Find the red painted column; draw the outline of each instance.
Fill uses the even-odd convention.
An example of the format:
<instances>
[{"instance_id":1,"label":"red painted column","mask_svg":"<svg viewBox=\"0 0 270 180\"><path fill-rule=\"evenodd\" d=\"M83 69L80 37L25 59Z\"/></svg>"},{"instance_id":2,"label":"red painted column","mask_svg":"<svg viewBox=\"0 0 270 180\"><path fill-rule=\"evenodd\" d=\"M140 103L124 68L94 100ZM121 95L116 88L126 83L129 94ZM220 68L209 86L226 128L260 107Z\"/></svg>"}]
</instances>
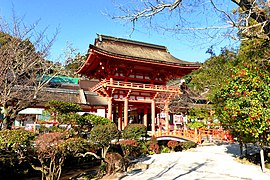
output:
<instances>
[{"instance_id":1,"label":"red painted column","mask_svg":"<svg viewBox=\"0 0 270 180\"><path fill-rule=\"evenodd\" d=\"M112 120L112 97L109 97L108 100L108 117L107 118L111 120Z\"/></svg>"},{"instance_id":2,"label":"red painted column","mask_svg":"<svg viewBox=\"0 0 270 180\"><path fill-rule=\"evenodd\" d=\"M152 131L152 135L156 134L155 133L155 102L156 101L152 100L151 107L151 114L152 128L151 126Z\"/></svg>"},{"instance_id":3,"label":"red painted column","mask_svg":"<svg viewBox=\"0 0 270 180\"><path fill-rule=\"evenodd\" d=\"M125 128L128 124L128 98L124 98L124 126Z\"/></svg>"},{"instance_id":4,"label":"red painted column","mask_svg":"<svg viewBox=\"0 0 270 180\"><path fill-rule=\"evenodd\" d=\"M144 105L144 114L143 119L143 123L147 128L147 107L148 106Z\"/></svg>"},{"instance_id":5,"label":"red painted column","mask_svg":"<svg viewBox=\"0 0 270 180\"><path fill-rule=\"evenodd\" d=\"M112 86L113 82L113 78L110 78L110 83Z\"/></svg>"},{"instance_id":6,"label":"red painted column","mask_svg":"<svg viewBox=\"0 0 270 180\"><path fill-rule=\"evenodd\" d=\"M169 132L169 117L168 108L168 104L169 103L165 102L165 124L167 132Z\"/></svg>"},{"instance_id":7,"label":"red painted column","mask_svg":"<svg viewBox=\"0 0 270 180\"><path fill-rule=\"evenodd\" d=\"M122 130L122 118L123 120L122 113L123 107L122 103L119 103L118 106L118 129L121 130Z\"/></svg>"}]
</instances>

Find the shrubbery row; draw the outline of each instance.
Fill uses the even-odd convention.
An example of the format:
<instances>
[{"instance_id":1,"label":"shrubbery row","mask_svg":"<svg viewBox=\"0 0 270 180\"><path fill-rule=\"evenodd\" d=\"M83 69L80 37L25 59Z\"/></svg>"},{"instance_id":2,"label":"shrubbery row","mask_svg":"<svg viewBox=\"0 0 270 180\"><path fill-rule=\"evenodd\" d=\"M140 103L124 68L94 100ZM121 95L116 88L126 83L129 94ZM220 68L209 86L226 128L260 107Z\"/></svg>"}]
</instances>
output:
<instances>
[{"instance_id":1,"label":"shrubbery row","mask_svg":"<svg viewBox=\"0 0 270 180\"><path fill-rule=\"evenodd\" d=\"M95 118L94 125L90 132L90 135L86 138L82 136L76 130L65 130L61 128L55 127L51 129L41 126L39 133L41 134L36 134L23 130L4 130L0 131L0 173L4 174L8 177L10 175L15 178L22 174L26 174L33 169L38 170L42 172L42 179L59 179L61 175L61 169L66 158L91 155L101 159L103 163L100 169L103 172L112 172L117 169L115 163L120 157L123 167L121 170L126 170L129 160L143 155L166 152L183 150L196 146L191 143L179 143L175 141L169 141L167 146L160 146L155 138L151 138L150 140L145 140L147 135L147 131L145 126L141 124L130 124L120 133L117 129L116 125L103 118L102 120L102 124L97 124L99 118ZM115 139L121 139L122 140L111 143ZM102 149L101 153L99 153L99 149ZM117 146L120 148L111 148ZM104 166L106 167L106 171L104 171ZM12 174L6 173L8 172L12 172ZM107 152L111 152L109 153L106 157ZM8 171L13 169L15 171ZM114 151L114 154L110 154Z\"/></svg>"}]
</instances>

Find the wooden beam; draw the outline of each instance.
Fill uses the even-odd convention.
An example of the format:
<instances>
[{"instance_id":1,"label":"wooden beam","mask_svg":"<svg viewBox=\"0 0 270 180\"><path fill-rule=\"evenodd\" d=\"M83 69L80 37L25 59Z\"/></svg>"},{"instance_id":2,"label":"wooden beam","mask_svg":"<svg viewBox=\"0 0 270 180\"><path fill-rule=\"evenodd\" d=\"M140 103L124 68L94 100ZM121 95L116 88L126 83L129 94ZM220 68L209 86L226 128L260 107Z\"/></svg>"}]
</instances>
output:
<instances>
[{"instance_id":1,"label":"wooden beam","mask_svg":"<svg viewBox=\"0 0 270 180\"><path fill-rule=\"evenodd\" d=\"M129 100L130 103L149 103L149 104L153 102L150 100ZM122 99L120 98L115 98L114 101L119 102L124 102L126 98L126 97Z\"/></svg>"}]
</instances>

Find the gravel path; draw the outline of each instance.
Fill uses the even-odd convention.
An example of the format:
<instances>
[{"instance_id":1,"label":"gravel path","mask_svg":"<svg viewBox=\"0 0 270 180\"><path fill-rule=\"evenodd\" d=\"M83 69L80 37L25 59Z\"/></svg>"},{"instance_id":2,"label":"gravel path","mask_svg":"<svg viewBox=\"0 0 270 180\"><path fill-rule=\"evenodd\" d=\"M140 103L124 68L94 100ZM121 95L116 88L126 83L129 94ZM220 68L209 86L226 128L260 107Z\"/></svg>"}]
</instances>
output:
<instances>
[{"instance_id":1,"label":"gravel path","mask_svg":"<svg viewBox=\"0 0 270 180\"><path fill-rule=\"evenodd\" d=\"M198 147L194 149L188 151L182 152L166 153L151 155L140 161L144 164L149 164L148 169L144 170L135 170L128 172L124 175L117 179L130 180L152 180L156 179L169 180L181 179L186 180L206 180L210 179L214 180L218 179L233 180L237 179L254 180L270 180L270 172L262 173L262 172L259 166L243 164L240 163L235 160L235 156L239 150L238 144L230 144L226 145L215 145Z\"/></svg>"}]
</instances>

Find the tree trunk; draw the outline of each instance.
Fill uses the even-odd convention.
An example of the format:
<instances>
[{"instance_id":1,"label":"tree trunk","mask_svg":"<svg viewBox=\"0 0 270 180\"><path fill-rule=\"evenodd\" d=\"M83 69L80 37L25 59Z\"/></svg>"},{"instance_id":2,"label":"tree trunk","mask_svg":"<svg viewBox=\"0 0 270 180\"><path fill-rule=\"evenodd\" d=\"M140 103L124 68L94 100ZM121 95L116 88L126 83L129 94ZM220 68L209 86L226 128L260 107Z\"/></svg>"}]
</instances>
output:
<instances>
[{"instance_id":1,"label":"tree trunk","mask_svg":"<svg viewBox=\"0 0 270 180\"><path fill-rule=\"evenodd\" d=\"M265 168L264 155L264 151L261 145L260 148L260 154L261 162L261 166L262 172L265 172Z\"/></svg>"},{"instance_id":2,"label":"tree trunk","mask_svg":"<svg viewBox=\"0 0 270 180\"><path fill-rule=\"evenodd\" d=\"M3 108L3 113L4 117L2 125L2 129L12 129L12 125L15 120L15 118L18 113L18 111L16 111L12 108L8 107L4 105Z\"/></svg>"},{"instance_id":3,"label":"tree trunk","mask_svg":"<svg viewBox=\"0 0 270 180\"><path fill-rule=\"evenodd\" d=\"M102 150L102 157L103 161L105 161L106 155L110 147L110 145L106 147L103 147Z\"/></svg>"},{"instance_id":4,"label":"tree trunk","mask_svg":"<svg viewBox=\"0 0 270 180\"><path fill-rule=\"evenodd\" d=\"M2 129L12 129L12 126L13 122L12 118L9 117L11 116L5 116L2 124Z\"/></svg>"}]
</instances>

